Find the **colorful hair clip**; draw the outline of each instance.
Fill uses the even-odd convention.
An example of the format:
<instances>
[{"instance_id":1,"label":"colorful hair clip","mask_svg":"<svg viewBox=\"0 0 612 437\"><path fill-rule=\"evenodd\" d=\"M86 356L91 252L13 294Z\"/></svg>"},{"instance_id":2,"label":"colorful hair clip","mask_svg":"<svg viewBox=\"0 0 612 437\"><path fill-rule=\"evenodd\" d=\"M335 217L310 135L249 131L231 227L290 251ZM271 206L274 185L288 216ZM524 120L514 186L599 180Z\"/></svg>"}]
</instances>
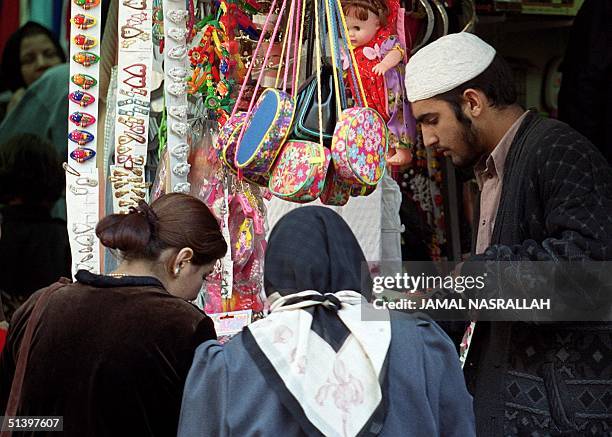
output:
<instances>
[{"instance_id":1,"label":"colorful hair clip","mask_svg":"<svg viewBox=\"0 0 612 437\"><path fill-rule=\"evenodd\" d=\"M86 10L99 6L100 0L74 0L74 4L81 7Z\"/></svg>"},{"instance_id":2,"label":"colorful hair clip","mask_svg":"<svg viewBox=\"0 0 612 437\"><path fill-rule=\"evenodd\" d=\"M76 125L80 127L85 128L95 123L96 119L93 115L77 111L70 115L69 120Z\"/></svg>"},{"instance_id":3,"label":"colorful hair clip","mask_svg":"<svg viewBox=\"0 0 612 437\"><path fill-rule=\"evenodd\" d=\"M98 62L100 58L96 54L89 52L78 52L73 56L73 60L78 63L86 67L88 67Z\"/></svg>"},{"instance_id":4,"label":"colorful hair clip","mask_svg":"<svg viewBox=\"0 0 612 437\"><path fill-rule=\"evenodd\" d=\"M72 102L77 104L81 106L81 107L85 107L95 102L95 97L89 93L78 90L69 94L69 98Z\"/></svg>"},{"instance_id":5,"label":"colorful hair clip","mask_svg":"<svg viewBox=\"0 0 612 437\"><path fill-rule=\"evenodd\" d=\"M76 14L71 20L74 26L81 30L85 30L95 26L97 22L95 18L91 16L83 14Z\"/></svg>"},{"instance_id":6,"label":"colorful hair clip","mask_svg":"<svg viewBox=\"0 0 612 437\"><path fill-rule=\"evenodd\" d=\"M94 140L94 135L86 131L78 130L73 130L68 136L69 140L73 141L81 146L86 144Z\"/></svg>"},{"instance_id":7,"label":"colorful hair clip","mask_svg":"<svg viewBox=\"0 0 612 437\"><path fill-rule=\"evenodd\" d=\"M97 40L95 38L82 34L77 34L73 39L74 44L78 47L83 50L89 50L95 46L97 44Z\"/></svg>"},{"instance_id":8,"label":"colorful hair clip","mask_svg":"<svg viewBox=\"0 0 612 437\"><path fill-rule=\"evenodd\" d=\"M70 157L75 161L79 163L82 163L91 159L96 155L95 151L89 148L84 148L78 147L70 153Z\"/></svg>"},{"instance_id":9,"label":"colorful hair clip","mask_svg":"<svg viewBox=\"0 0 612 437\"><path fill-rule=\"evenodd\" d=\"M187 18L189 14L187 10L172 10L167 13L167 15L168 19L172 22L176 24L179 24Z\"/></svg>"},{"instance_id":10,"label":"colorful hair clip","mask_svg":"<svg viewBox=\"0 0 612 437\"><path fill-rule=\"evenodd\" d=\"M97 84L97 80L91 76L78 73L80 74L76 74L71 77L71 81L76 85L83 89L88 89L96 85Z\"/></svg>"}]
</instances>

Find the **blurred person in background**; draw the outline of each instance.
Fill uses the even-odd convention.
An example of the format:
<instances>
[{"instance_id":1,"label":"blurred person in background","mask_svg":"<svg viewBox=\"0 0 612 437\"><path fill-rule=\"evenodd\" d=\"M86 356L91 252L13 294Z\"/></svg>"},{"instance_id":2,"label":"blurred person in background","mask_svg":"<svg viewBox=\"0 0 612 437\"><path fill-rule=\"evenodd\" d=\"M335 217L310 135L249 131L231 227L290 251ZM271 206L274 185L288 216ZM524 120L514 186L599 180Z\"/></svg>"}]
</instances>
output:
<instances>
[{"instance_id":1,"label":"blurred person in background","mask_svg":"<svg viewBox=\"0 0 612 437\"><path fill-rule=\"evenodd\" d=\"M66 62L66 57L58 41L47 28L37 23L29 21L17 30L8 40L2 55L1 74L3 85L13 93L7 108L7 113L14 109L24 96L26 89L42 76L45 71L54 66Z\"/></svg>"},{"instance_id":2,"label":"blurred person in background","mask_svg":"<svg viewBox=\"0 0 612 437\"><path fill-rule=\"evenodd\" d=\"M9 321L13 311L35 291L55 281L61 276L70 276L71 257L66 222L60 219L52 218L50 212L52 207L62 193L65 183L64 172L52 145L38 136L30 134L20 134L0 146L0 212L3 217L3 237L0 241L0 264L2 271L0 278L0 289L4 292L3 299Z\"/></svg>"}]
</instances>

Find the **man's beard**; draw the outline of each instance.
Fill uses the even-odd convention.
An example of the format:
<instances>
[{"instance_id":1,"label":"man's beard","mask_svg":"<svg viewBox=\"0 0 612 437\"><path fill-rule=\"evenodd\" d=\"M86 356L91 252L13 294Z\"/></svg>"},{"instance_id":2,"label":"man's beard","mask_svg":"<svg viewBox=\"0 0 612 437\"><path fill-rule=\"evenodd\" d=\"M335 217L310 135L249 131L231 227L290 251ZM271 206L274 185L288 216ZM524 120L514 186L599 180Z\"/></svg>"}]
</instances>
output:
<instances>
[{"instance_id":1,"label":"man's beard","mask_svg":"<svg viewBox=\"0 0 612 437\"><path fill-rule=\"evenodd\" d=\"M466 168L474 166L482 156L482 148L478 138L478 134L469 118L464 118L459 120L462 127L462 139L465 146L465 155L459 157L459 162L453 162L454 165L460 168Z\"/></svg>"}]
</instances>

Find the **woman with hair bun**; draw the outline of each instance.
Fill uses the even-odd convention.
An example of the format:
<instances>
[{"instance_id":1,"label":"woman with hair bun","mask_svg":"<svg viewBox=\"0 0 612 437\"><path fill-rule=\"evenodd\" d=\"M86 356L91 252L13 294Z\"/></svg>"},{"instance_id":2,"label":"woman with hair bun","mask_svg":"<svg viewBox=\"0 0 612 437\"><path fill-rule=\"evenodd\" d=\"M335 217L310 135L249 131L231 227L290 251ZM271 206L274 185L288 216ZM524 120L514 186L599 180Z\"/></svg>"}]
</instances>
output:
<instances>
[{"instance_id":1,"label":"woman with hair bun","mask_svg":"<svg viewBox=\"0 0 612 437\"><path fill-rule=\"evenodd\" d=\"M63 416L63 431L66 436L104 436L108 435L155 436L176 435L183 388L196 346L205 341L216 338L212 320L188 301L194 299L217 260L225 255L227 248L216 219L203 202L189 195L174 193L160 197L149 206L143 202L126 215L110 215L100 221L94 230L104 246L118 250L123 261L115 271L107 275L97 275L84 270L78 271L72 284L64 278L54 284L35 293L14 315L6 346L0 359L0 409L6 416ZM86 248L90 241L84 238L76 242Z\"/></svg>"}]
</instances>

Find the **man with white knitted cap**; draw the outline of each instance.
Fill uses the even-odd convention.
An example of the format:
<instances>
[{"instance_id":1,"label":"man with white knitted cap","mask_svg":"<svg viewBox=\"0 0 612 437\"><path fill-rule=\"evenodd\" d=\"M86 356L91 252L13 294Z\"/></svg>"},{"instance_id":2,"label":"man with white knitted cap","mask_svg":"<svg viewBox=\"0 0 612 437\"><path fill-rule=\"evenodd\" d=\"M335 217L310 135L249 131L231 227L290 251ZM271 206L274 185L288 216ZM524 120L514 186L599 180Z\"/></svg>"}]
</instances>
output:
<instances>
[{"instance_id":1,"label":"man with white knitted cap","mask_svg":"<svg viewBox=\"0 0 612 437\"><path fill-rule=\"evenodd\" d=\"M519 105L510 69L494 48L478 37L467 32L445 36L424 47L411 58L406 68L406 92L421 131L424 145L441 151L458 167L473 167L480 190L479 209L474 225L475 244L471 261L535 261L612 260L612 171L601 154L588 140L566 124L541 117L533 111L526 111ZM474 397L477 432L480 436L557 435L604 435L612 429L612 398L610 394L612 343L612 326L608 321L594 321L587 327L582 323L535 324L524 322L496 322L478 321L471 337L467 334L461 342L462 350L469 349L464 368L468 388ZM503 297L503 291L484 288L470 298ZM590 290L585 285L577 284L571 297L588 296ZM463 265L462 273L475 265L468 262Z\"/></svg>"}]
</instances>

